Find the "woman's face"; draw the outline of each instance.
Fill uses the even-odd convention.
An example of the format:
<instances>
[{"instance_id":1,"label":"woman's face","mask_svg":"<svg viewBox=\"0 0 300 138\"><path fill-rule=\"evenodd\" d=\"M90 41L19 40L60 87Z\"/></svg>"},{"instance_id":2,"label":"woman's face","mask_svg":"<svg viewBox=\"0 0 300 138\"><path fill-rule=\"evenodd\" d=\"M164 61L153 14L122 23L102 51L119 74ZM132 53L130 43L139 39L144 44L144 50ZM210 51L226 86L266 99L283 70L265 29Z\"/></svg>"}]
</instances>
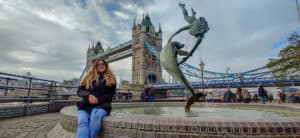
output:
<instances>
[{"instance_id":1,"label":"woman's face","mask_svg":"<svg viewBox=\"0 0 300 138\"><path fill-rule=\"evenodd\" d=\"M97 60L96 68L98 73L103 74L101 73L105 73L106 69L106 67L105 63L101 60L99 60L98 62Z\"/></svg>"}]
</instances>

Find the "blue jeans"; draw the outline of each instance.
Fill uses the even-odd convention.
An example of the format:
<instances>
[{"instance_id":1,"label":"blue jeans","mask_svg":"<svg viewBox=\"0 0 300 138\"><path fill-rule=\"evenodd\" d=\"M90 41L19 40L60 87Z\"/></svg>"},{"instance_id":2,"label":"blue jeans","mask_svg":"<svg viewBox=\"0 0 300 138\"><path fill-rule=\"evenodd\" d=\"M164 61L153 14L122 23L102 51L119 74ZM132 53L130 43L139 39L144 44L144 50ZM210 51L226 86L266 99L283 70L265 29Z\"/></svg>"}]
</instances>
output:
<instances>
[{"instance_id":1,"label":"blue jeans","mask_svg":"<svg viewBox=\"0 0 300 138\"><path fill-rule=\"evenodd\" d=\"M211 103L214 103L214 98L210 98Z\"/></svg>"},{"instance_id":2,"label":"blue jeans","mask_svg":"<svg viewBox=\"0 0 300 138\"><path fill-rule=\"evenodd\" d=\"M84 110L78 110L78 121L77 134L77 138L97 138L98 135L102 125L103 119L103 117L107 115L107 113L104 109L98 108L93 108L91 112L92 113L89 113Z\"/></svg>"},{"instance_id":3,"label":"blue jeans","mask_svg":"<svg viewBox=\"0 0 300 138\"><path fill-rule=\"evenodd\" d=\"M265 104L265 96L260 96L261 104Z\"/></svg>"},{"instance_id":4,"label":"blue jeans","mask_svg":"<svg viewBox=\"0 0 300 138\"><path fill-rule=\"evenodd\" d=\"M154 102L155 100L155 96L150 96L150 102Z\"/></svg>"}]
</instances>

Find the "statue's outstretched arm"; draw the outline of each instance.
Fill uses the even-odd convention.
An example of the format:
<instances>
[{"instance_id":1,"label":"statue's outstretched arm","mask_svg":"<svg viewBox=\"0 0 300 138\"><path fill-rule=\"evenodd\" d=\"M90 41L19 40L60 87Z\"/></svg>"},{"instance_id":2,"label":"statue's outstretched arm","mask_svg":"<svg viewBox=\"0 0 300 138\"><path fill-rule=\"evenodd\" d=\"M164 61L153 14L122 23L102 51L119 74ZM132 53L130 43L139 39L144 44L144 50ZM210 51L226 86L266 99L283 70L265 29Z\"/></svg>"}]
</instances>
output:
<instances>
[{"instance_id":1,"label":"statue's outstretched arm","mask_svg":"<svg viewBox=\"0 0 300 138\"><path fill-rule=\"evenodd\" d=\"M175 36L181 32L185 30L187 30L191 28L191 25L186 25L188 26L185 26L181 28L172 35L168 40L168 42L172 42L171 41L173 38Z\"/></svg>"},{"instance_id":2,"label":"statue's outstretched arm","mask_svg":"<svg viewBox=\"0 0 300 138\"><path fill-rule=\"evenodd\" d=\"M201 35L200 34L197 38L196 42L193 47L193 48L190 52L189 56L193 56L192 55L199 46L202 41L204 37L204 34Z\"/></svg>"},{"instance_id":3,"label":"statue's outstretched arm","mask_svg":"<svg viewBox=\"0 0 300 138\"><path fill-rule=\"evenodd\" d=\"M193 47L193 48L186 57L183 58L182 61L181 61L178 63L179 65L183 63L191 56L192 56L192 55L199 46L202 41L204 37L204 34L202 34L198 36L196 42Z\"/></svg>"},{"instance_id":4,"label":"statue's outstretched arm","mask_svg":"<svg viewBox=\"0 0 300 138\"><path fill-rule=\"evenodd\" d=\"M178 49L176 49L176 53L181 56L188 56L189 54L190 53L184 50Z\"/></svg>"}]
</instances>

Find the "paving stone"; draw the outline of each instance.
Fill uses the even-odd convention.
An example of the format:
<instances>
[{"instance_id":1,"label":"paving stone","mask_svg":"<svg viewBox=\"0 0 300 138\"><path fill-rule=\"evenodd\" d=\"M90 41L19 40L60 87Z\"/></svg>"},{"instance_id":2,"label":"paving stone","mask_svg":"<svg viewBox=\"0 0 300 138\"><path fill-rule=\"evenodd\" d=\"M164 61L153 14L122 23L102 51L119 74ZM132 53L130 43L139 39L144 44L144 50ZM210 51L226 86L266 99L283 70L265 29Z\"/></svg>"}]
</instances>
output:
<instances>
[{"instance_id":1,"label":"paving stone","mask_svg":"<svg viewBox=\"0 0 300 138\"><path fill-rule=\"evenodd\" d=\"M49 113L47 114L42 114L38 115L21 117L2 120L0 122L1 126L0 133L0 137L21 137L19 138L28 137L35 137L40 136L37 138L43 138L42 136L46 137L46 135L59 121L59 113Z\"/></svg>"}]
</instances>

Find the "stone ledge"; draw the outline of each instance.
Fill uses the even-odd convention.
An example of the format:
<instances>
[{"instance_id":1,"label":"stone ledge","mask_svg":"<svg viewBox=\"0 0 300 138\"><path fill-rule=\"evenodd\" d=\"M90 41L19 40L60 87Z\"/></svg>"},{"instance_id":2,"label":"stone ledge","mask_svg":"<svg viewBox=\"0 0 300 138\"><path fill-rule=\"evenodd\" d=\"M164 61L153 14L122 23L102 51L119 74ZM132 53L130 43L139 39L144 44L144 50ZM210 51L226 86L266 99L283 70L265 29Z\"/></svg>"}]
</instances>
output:
<instances>
[{"instance_id":1,"label":"stone ledge","mask_svg":"<svg viewBox=\"0 0 300 138\"><path fill-rule=\"evenodd\" d=\"M241 137L245 136L262 137L295 137L300 135L300 117L283 117L276 120L258 120L234 120L230 119L216 120L206 120L194 118L169 118L160 116L138 115L123 116L121 115L116 115L114 116L108 116L104 118L103 127L103 131L102 135L105 137L126 137L130 138L141 137L158 137L156 138L165 137L192 137L190 138L197 137L216 136ZM61 127L69 132L74 133L76 132L77 124L77 110L75 106L69 106L71 107L66 107L61 110L61 118L60 123ZM114 104L114 106L137 106L130 102L129 104ZM139 103L138 106L153 105L153 103ZM172 103L168 105L179 105Z\"/></svg>"}]
</instances>

